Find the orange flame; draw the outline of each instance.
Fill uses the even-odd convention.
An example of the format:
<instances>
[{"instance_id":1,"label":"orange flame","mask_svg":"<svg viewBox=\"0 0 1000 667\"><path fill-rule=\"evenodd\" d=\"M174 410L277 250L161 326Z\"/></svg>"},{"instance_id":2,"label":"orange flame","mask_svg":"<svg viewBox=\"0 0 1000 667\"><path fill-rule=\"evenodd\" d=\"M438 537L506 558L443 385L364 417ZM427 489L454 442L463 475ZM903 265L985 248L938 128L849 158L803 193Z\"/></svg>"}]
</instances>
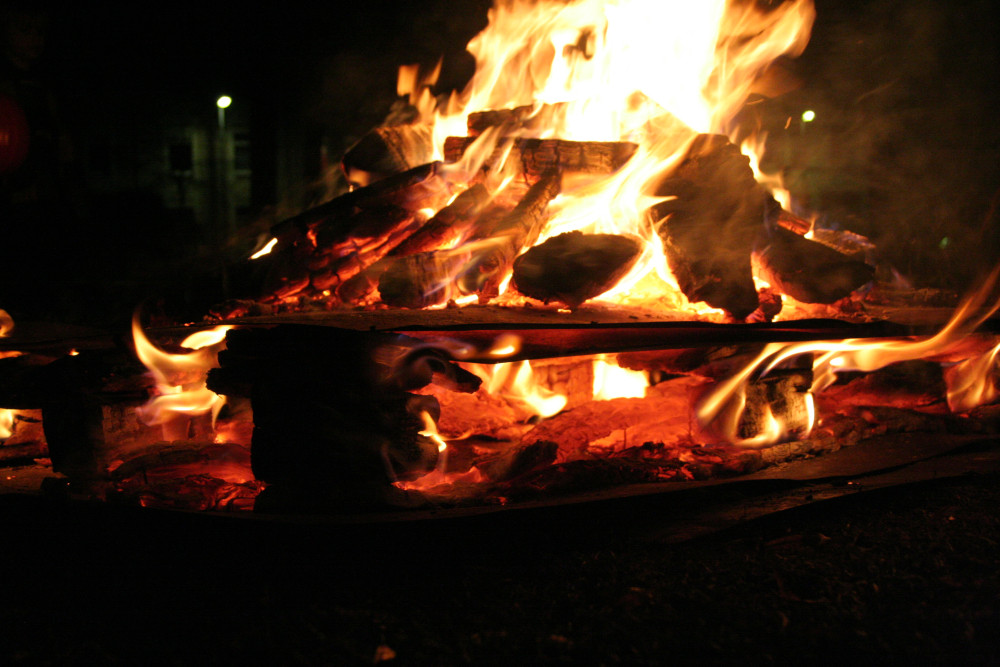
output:
<instances>
[{"instance_id":1,"label":"orange flame","mask_svg":"<svg viewBox=\"0 0 1000 667\"><path fill-rule=\"evenodd\" d=\"M939 332L930 337L883 340L860 340L824 341L789 344L772 343L766 346L756 359L706 397L696 411L703 424L716 423L723 434L734 443L742 442L736 434L745 399L746 388L752 377L764 375L789 359L806 354L814 355L812 392L821 392L835 382L837 373L850 371L873 372L894 363L938 356L957 344L1000 309L1000 299L983 311L983 306L994 290L1000 277L1000 266L991 274L977 291L963 301ZM992 384L992 374L997 354L994 350L979 358L957 366L945 376L949 383L949 405L953 410L966 411L983 401L995 399L996 391Z\"/></svg>"},{"instance_id":2,"label":"orange flame","mask_svg":"<svg viewBox=\"0 0 1000 667\"><path fill-rule=\"evenodd\" d=\"M197 332L186 338L180 345L193 351L185 354L173 354L165 352L152 344L145 335L136 315L133 319L132 330L137 356L154 378L159 395L152 398L140 411L140 416L148 425L162 425L166 440L183 439L187 434L190 418L211 413L214 420L225 401L223 397L209 390L205 384L209 369L218 367L217 355L225 346L225 334L232 326L219 326L212 329Z\"/></svg>"}]
</instances>

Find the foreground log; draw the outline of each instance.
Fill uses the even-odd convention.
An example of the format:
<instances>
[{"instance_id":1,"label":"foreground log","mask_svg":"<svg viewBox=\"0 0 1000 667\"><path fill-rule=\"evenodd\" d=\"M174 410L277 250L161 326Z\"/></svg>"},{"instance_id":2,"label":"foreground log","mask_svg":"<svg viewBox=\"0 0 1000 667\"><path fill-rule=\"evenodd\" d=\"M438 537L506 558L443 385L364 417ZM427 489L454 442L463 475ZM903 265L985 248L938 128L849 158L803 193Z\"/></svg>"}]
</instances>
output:
<instances>
[{"instance_id":1,"label":"foreground log","mask_svg":"<svg viewBox=\"0 0 1000 667\"><path fill-rule=\"evenodd\" d=\"M528 184L534 184L548 171L555 169L567 176L578 174L589 174L604 175L616 172L631 158L637 148L636 144L625 142L582 142L554 139L515 139L507 161L511 164L519 164L520 174ZM449 137L445 140L444 155L446 162L456 162L461 159L468 147L475 141L476 137ZM506 146L501 142L482 166L485 170L491 168L506 155Z\"/></svg>"},{"instance_id":2,"label":"foreground log","mask_svg":"<svg viewBox=\"0 0 1000 667\"><path fill-rule=\"evenodd\" d=\"M433 127L426 124L406 124L402 125L384 126L373 129L347 150L342 159L341 166L347 180L352 188L365 187L390 176L430 162L433 156Z\"/></svg>"},{"instance_id":3,"label":"foreground log","mask_svg":"<svg viewBox=\"0 0 1000 667\"><path fill-rule=\"evenodd\" d=\"M832 303L847 296L873 279L875 269L862 261L844 255L822 244L803 237L782 227L777 227L759 241L761 247L753 253L755 274L779 291L803 303Z\"/></svg>"},{"instance_id":4,"label":"foreground log","mask_svg":"<svg viewBox=\"0 0 1000 667\"><path fill-rule=\"evenodd\" d=\"M572 308L613 288L635 264L641 253L641 244L633 238L609 234L585 234L575 231L553 237L522 254L513 262L513 285L523 294L547 302L558 301Z\"/></svg>"},{"instance_id":5,"label":"foreground log","mask_svg":"<svg viewBox=\"0 0 1000 667\"><path fill-rule=\"evenodd\" d=\"M209 386L216 391L234 391L251 396L254 422L250 457L255 478L274 484L349 488L352 496L377 497L395 478L406 479L429 472L437 460L437 443L420 433L426 429L423 413L435 417L439 411L434 397L410 395L405 388L427 382L443 371L440 357L424 364L422 356L413 357L414 347L398 336L340 330L326 327L283 326L272 329L233 330L227 336L227 349L218 357L221 367L209 373ZM463 386L467 376L456 372L453 386Z\"/></svg>"},{"instance_id":6,"label":"foreground log","mask_svg":"<svg viewBox=\"0 0 1000 667\"><path fill-rule=\"evenodd\" d=\"M683 293L692 302L704 301L711 306L725 310L737 319L744 319L759 306L752 275L751 256L754 240L763 223L767 196L755 180L747 158L725 136L699 134L676 170L659 184L654 194L676 198L656 205L652 211L655 219L660 221L658 230L671 269Z\"/></svg>"}]
</instances>

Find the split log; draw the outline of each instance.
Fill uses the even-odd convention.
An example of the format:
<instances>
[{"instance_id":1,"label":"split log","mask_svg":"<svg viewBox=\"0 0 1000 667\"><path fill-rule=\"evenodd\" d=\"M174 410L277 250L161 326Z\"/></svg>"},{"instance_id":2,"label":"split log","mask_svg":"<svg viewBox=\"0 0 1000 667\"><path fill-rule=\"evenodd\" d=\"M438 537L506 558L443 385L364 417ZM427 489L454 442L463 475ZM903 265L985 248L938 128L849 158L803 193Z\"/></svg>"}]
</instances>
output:
<instances>
[{"instance_id":1,"label":"split log","mask_svg":"<svg viewBox=\"0 0 1000 667\"><path fill-rule=\"evenodd\" d=\"M345 152L340 165L351 188L365 187L390 176L430 162L433 156L433 127L426 124L406 124L378 127L369 132Z\"/></svg>"},{"instance_id":2,"label":"split log","mask_svg":"<svg viewBox=\"0 0 1000 667\"><path fill-rule=\"evenodd\" d=\"M336 289L365 269L383 258L400 243L410 236L415 226L419 227L420 223L412 218L407 217L394 226L387 237L384 237L379 245L363 247L344 256L331 263L325 270L313 274L311 278L311 284L314 289L320 292Z\"/></svg>"},{"instance_id":3,"label":"split log","mask_svg":"<svg viewBox=\"0 0 1000 667\"><path fill-rule=\"evenodd\" d=\"M513 264L513 284L520 293L546 302L558 301L572 308L613 288L634 266L642 251L642 245L633 238L609 234L585 234L575 231L553 237L517 257Z\"/></svg>"},{"instance_id":4,"label":"split log","mask_svg":"<svg viewBox=\"0 0 1000 667\"><path fill-rule=\"evenodd\" d=\"M637 148L636 144L625 142L579 142L555 139L516 139L507 159L510 163L519 165L522 177L530 184L534 184L547 172L554 169L559 170L563 175L588 174L606 175L616 172L631 158ZM445 162L455 162L461 159L468 147L475 141L476 137L448 137L445 142L444 152ZM506 154L506 148L501 142L483 164L484 169L492 168Z\"/></svg>"},{"instance_id":5,"label":"split log","mask_svg":"<svg viewBox=\"0 0 1000 667\"><path fill-rule=\"evenodd\" d=\"M483 184L476 184L457 196L453 202L444 208L388 253L388 259L371 265L343 284L338 290L338 296L344 303L357 303L374 291L382 274L387 270L392 258L404 257L448 246L466 236L475 225L484 207L488 204L491 196Z\"/></svg>"},{"instance_id":6,"label":"split log","mask_svg":"<svg viewBox=\"0 0 1000 667\"><path fill-rule=\"evenodd\" d=\"M752 255L756 275L769 283L775 289L801 302L808 303L833 303L873 280L874 268L860 260L851 258L815 241L806 238L781 227L776 227L766 237L762 236L758 242L760 247Z\"/></svg>"},{"instance_id":7,"label":"split log","mask_svg":"<svg viewBox=\"0 0 1000 667\"><path fill-rule=\"evenodd\" d=\"M440 304L454 297L478 293L484 298L495 295L502 280L517 254L536 239L546 219L544 213L548 203L559 191L561 175L553 170L546 177L535 184L513 210L499 216L486 213L477 218L474 232L466 243L456 249L421 253L395 259L379 277L379 291L382 301L390 306L417 309Z\"/></svg>"},{"instance_id":8,"label":"split log","mask_svg":"<svg viewBox=\"0 0 1000 667\"><path fill-rule=\"evenodd\" d=\"M491 232L490 245L483 251L477 253L471 263L466 267L460 280L464 293L479 293L481 303L498 295L500 284L510 270L517 255L536 241L547 220L546 212L548 204L561 190L561 173L555 170L550 170L532 186L521 201Z\"/></svg>"},{"instance_id":9,"label":"split log","mask_svg":"<svg viewBox=\"0 0 1000 667\"><path fill-rule=\"evenodd\" d=\"M567 106L564 102L559 104L531 105L505 109L487 110L469 114L467 121L468 136L473 137L478 136L488 129L494 127L502 128L502 135L512 135L535 132L552 126L558 122L560 116L564 116Z\"/></svg>"},{"instance_id":10,"label":"split log","mask_svg":"<svg viewBox=\"0 0 1000 667\"><path fill-rule=\"evenodd\" d=\"M692 144L684 160L656 189L655 195L676 197L653 207L654 219L660 221L658 229L670 267L683 293L692 302L704 301L711 306L723 309L741 321L759 306L752 275L751 256L754 240L763 224L767 195L755 180L747 158L726 137L717 135L699 135Z\"/></svg>"},{"instance_id":11,"label":"split log","mask_svg":"<svg viewBox=\"0 0 1000 667\"><path fill-rule=\"evenodd\" d=\"M475 223L477 218L490 200L490 192L481 184L475 184L456 197L452 203L442 209L423 226L392 251L391 255L395 257L411 255L448 246L465 237Z\"/></svg>"},{"instance_id":12,"label":"split log","mask_svg":"<svg viewBox=\"0 0 1000 667\"><path fill-rule=\"evenodd\" d=\"M738 428L739 437L747 439L770 432L774 418L779 421L785 433L805 433L810 425L810 413L807 395L812 383L812 369L774 369L765 376L750 383L746 390L746 400Z\"/></svg>"},{"instance_id":13,"label":"split log","mask_svg":"<svg viewBox=\"0 0 1000 667\"><path fill-rule=\"evenodd\" d=\"M368 186L356 189L310 209L279 223L272 228L272 235L280 239L293 240L300 238L321 224L332 231L342 227L350 227L350 218L360 210L395 205L412 212L427 206L438 207L427 202L440 201L448 197L447 184L438 176L440 162L425 164L376 182Z\"/></svg>"}]
</instances>

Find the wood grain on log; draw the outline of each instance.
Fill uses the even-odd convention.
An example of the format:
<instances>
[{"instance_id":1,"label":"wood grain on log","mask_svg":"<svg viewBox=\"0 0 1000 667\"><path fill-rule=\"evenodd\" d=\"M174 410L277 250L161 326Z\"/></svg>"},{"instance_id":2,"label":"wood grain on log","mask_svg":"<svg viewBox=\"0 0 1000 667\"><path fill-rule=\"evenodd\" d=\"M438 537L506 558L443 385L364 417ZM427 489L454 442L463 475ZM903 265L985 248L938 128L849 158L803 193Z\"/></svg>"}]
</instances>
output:
<instances>
[{"instance_id":1,"label":"wood grain on log","mask_svg":"<svg viewBox=\"0 0 1000 667\"><path fill-rule=\"evenodd\" d=\"M572 308L613 288L635 264L641 254L642 246L637 240L624 236L608 234L585 234L575 231L553 237L533 247L515 259L513 266L513 285L523 294L546 302L555 301L563 303Z\"/></svg>"},{"instance_id":2,"label":"wood grain on log","mask_svg":"<svg viewBox=\"0 0 1000 667\"><path fill-rule=\"evenodd\" d=\"M470 113L467 119L468 136L475 137L492 127L501 127L503 135L515 135L521 132L535 132L550 127L559 121L559 116L564 115L567 106L564 102L559 104L531 105Z\"/></svg>"},{"instance_id":3,"label":"wood grain on log","mask_svg":"<svg viewBox=\"0 0 1000 667\"><path fill-rule=\"evenodd\" d=\"M519 165L520 175L530 184L537 182L549 170L556 169L565 174L611 174L621 168L632 156L637 148L636 144L625 142L579 142L555 139L515 139L507 161ZM475 137L448 137L445 142L444 152L445 162L455 162L461 159L468 147L475 141ZM492 167L507 153L502 141L482 166L487 169Z\"/></svg>"}]
</instances>

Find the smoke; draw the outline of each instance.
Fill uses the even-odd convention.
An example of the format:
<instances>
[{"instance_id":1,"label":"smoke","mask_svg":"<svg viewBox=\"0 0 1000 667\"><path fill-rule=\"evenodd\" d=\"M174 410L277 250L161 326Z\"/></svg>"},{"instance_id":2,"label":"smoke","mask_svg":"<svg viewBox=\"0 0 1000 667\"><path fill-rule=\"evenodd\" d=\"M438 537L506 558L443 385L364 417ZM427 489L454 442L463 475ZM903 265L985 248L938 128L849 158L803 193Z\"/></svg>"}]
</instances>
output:
<instances>
[{"instance_id":1,"label":"smoke","mask_svg":"<svg viewBox=\"0 0 1000 667\"><path fill-rule=\"evenodd\" d=\"M793 65L805 87L767 103L769 139L763 169L782 172L788 187L799 202L820 216L820 225L848 228L874 239L883 262L918 285L963 290L994 265L999 222L990 204L1000 186L1000 131L994 121L1000 97L992 88L1000 57L995 30L999 11L986 1L968 0L945 4L928 0L873 0L849 3L817 0L817 19L808 51ZM815 120L807 123L800 118L805 109L815 110Z\"/></svg>"}]
</instances>

